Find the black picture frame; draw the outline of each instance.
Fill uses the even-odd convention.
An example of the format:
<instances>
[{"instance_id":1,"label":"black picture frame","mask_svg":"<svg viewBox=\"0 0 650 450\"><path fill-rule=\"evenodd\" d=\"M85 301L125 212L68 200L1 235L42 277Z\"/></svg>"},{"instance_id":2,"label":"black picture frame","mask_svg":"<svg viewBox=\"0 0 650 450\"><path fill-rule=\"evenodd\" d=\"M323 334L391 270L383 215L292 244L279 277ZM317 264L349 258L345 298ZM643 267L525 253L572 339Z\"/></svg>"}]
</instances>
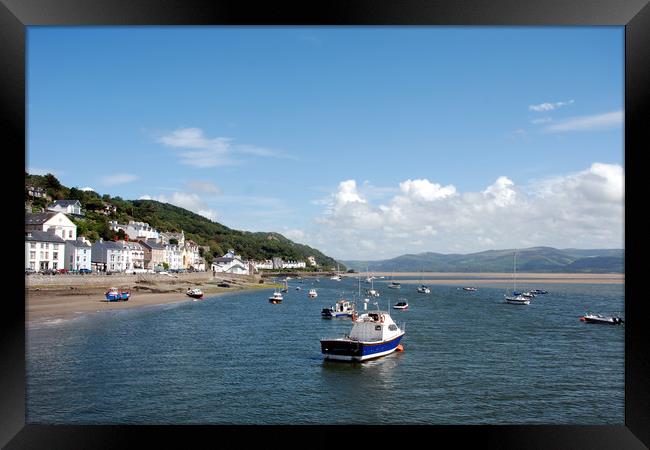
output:
<instances>
[{"instance_id":1,"label":"black picture frame","mask_svg":"<svg viewBox=\"0 0 650 450\"><path fill-rule=\"evenodd\" d=\"M470 25L478 26L523 25L619 25L625 27L625 188L628 202L635 191L634 184L642 180L640 153L647 148L647 130L650 53L648 46L650 31L650 9L647 0L588 0L569 2L561 0L516 1L424 0L335 0L299 3L175 0L158 1L130 0L111 1L83 0L0 0L0 109L5 156L25 152L25 27L35 25ZM399 445L409 445L409 441L424 438L423 443L461 448L465 445L504 448L569 448L573 449L644 448L650 446L650 426L647 334L643 323L647 310L647 301L641 293L641 258L645 249L639 228L643 223L633 217L641 210L629 207L625 209L625 237L632 245L625 245L625 426L496 426L348 427L343 430L329 428L325 425L296 427L286 426L255 427L241 426L60 426L25 424L25 306L18 298L4 298L1 314L0 411L0 444L9 448L109 448L134 446L142 443L186 447L197 441L220 446L235 438L240 443L282 445L312 437L327 444L327 436L342 434L343 442L332 441L332 445L353 445L357 437L382 432L371 445L391 441ZM21 266L10 261L5 273L23 277ZM25 210L18 193L12 206ZM4 168L11 176L21 171Z\"/></svg>"}]
</instances>

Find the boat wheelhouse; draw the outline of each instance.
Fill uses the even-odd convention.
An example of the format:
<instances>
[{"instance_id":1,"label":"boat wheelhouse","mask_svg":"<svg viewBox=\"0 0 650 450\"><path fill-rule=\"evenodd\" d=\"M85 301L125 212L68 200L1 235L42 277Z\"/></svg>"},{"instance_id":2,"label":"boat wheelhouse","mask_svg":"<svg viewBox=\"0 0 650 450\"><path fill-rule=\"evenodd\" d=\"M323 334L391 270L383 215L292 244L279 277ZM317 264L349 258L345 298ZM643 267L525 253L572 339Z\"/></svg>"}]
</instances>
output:
<instances>
[{"instance_id":1,"label":"boat wheelhouse","mask_svg":"<svg viewBox=\"0 0 650 450\"><path fill-rule=\"evenodd\" d=\"M404 329L397 326L387 311L373 311L352 317L353 325L349 335L336 339L324 339L320 340L322 353L325 359L345 361L364 361L384 356L401 349L400 342L405 333Z\"/></svg>"}]
</instances>

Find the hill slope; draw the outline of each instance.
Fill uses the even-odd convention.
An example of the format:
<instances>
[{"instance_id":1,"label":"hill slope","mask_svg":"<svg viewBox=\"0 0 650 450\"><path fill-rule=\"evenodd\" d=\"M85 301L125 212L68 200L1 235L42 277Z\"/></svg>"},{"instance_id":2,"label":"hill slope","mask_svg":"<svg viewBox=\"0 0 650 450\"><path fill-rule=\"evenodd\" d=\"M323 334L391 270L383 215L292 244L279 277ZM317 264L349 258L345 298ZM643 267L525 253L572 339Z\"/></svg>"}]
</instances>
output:
<instances>
[{"instance_id":1,"label":"hill slope","mask_svg":"<svg viewBox=\"0 0 650 450\"><path fill-rule=\"evenodd\" d=\"M343 261L348 267L362 272L367 270L377 272L417 272L421 271L436 272L512 272L514 249L494 250L463 255L457 254L424 253L416 254L408 254L382 261ZM523 272L560 272L573 273L577 272L594 273L624 273L624 250L618 249L592 250L579 250L573 249L561 250L549 247L534 247L526 249L517 249L517 270Z\"/></svg>"}]
</instances>

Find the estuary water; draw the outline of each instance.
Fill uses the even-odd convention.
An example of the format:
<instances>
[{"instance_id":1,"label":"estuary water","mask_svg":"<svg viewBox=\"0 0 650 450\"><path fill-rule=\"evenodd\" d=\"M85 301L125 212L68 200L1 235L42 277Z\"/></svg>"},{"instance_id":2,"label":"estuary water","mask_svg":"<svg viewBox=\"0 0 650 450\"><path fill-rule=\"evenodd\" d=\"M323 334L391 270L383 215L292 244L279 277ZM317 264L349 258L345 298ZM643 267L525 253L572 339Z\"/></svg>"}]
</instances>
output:
<instances>
[{"instance_id":1,"label":"estuary water","mask_svg":"<svg viewBox=\"0 0 650 450\"><path fill-rule=\"evenodd\" d=\"M431 294L417 294L415 284L403 284L400 290L387 289L385 282L374 282L381 295L376 299L383 310L403 299L409 302L408 311L390 310L393 320L407 328L402 343L405 351L363 363L324 361L320 352L320 338L342 336L351 330L349 319L322 320L320 310L343 296L351 300L358 292L358 280L345 278L341 281L290 280L283 303L274 306L267 301L273 290L231 293L198 301L94 314L61 323L27 327L27 424L441 424L519 424L624 425L624 326L584 324L578 318L586 312L613 313L624 312L624 284L543 284L517 287L523 290L538 288L548 290L526 306L504 304L504 287L478 285L477 292L463 291L460 286L430 286ZM306 292L316 287L319 297L310 300ZM137 292L130 301L137 302Z\"/></svg>"}]
</instances>

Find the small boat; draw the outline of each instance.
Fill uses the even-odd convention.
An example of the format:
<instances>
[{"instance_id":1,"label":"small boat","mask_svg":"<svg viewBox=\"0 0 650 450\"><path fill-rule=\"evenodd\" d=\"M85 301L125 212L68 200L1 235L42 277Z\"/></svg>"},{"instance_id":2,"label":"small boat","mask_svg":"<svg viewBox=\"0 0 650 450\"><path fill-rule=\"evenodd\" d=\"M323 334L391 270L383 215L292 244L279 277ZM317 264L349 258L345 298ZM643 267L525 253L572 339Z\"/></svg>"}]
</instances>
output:
<instances>
[{"instance_id":1,"label":"small boat","mask_svg":"<svg viewBox=\"0 0 650 450\"><path fill-rule=\"evenodd\" d=\"M273 304L278 304L282 302L283 298L282 294L281 292L276 290L272 296L270 297L269 298L269 302Z\"/></svg>"},{"instance_id":2,"label":"small boat","mask_svg":"<svg viewBox=\"0 0 650 450\"><path fill-rule=\"evenodd\" d=\"M125 289L120 290L112 286L105 294L105 299L108 301L128 301L130 297L130 291Z\"/></svg>"},{"instance_id":3,"label":"small boat","mask_svg":"<svg viewBox=\"0 0 650 450\"><path fill-rule=\"evenodd\" d=\"M393 307L393 309L399 309L404 310L408 309L408 303L406 302L397 302Z\"/></svg>"},{"instance_id":4,"label":"small boat","mask_svg":"<svg viewBox=\"0 0 650 450\"><path fill-rule=\"evenodd\" d=\"M505 302L511 304L526 305L530 304L530 298L524 297L521 295L517 295L515 296L505 296Z\"/></svg>"},{"instance_id":5,"label":"small boat","mask_svg":"<svg viewBox=\"0 0 650 450\"><path fill-rule=\"evenodd\" d=\"M399 289L401 288L401 284L397 282L391 282L388 286L388 288L395 289Z\"/></svg>"},{"instance_id":6,"label":"small boat","mask_svg":"<svg viewBox=\"0 0 650 450\"><path fill-rule=\"evenodd\" d=\"M318 296L316 289L310 289L308 293L308 295L310 298L314 298Z\"/></svg>"},{"instance_id":7,"label":"small boat","mask_svg":"<svg viewBox=\"0 0 650 450\"><path fill-rule=\"evenodd\" d=\"M547 291L538 289L535 289L530 291L530 293L537 295L541 295L546 294L549 292Z\"/></svg>"},{"instance_id":8,"label":"small boat","mask_svg":"<svg viewBox=\"0 0 650 450\"><path fill-rule=\"evenodd\" d=\"M422 285L416 289L418 293L423 293L428 294L431 292L430 287L429 289L426 285Z\"/></svg>"},{"instance_id":9,"label":"small boat","mask_svg":"<svg viewBox=\"0 0 650 450\"><path fill-rule=\"evenodd\" d=\"M300 288L302 287L298 286L294 289L298 291L302 289Z\"/></svg>"},{"instance_id":10,"label":"small boat","mask_svg":"<svg viewBox=\"0 0 650 450\"><path fill-rule=\"evenodd\" d=\"M328 319L340 317L352 317L355 310L354 306L349 300L342 299L338 301L331 307L322 309L321 314L322 317Z\"/></svg>"},{"instance_id":11,"label":"small boat","mask_svg":"<svg viewBox=\"0 0 650 450\"><path fill-rule=\"evenodd\" d=\"M509 304L522 305L526 305L530 304L532 297L528 297L523 295L522 293L516 292L516 251L514 252L513 271L513 295L505 295L505 302Z\"/></svg>"},{"instance_id":12,"label":"small boat","mask_svg":"<svg viewBox=\"0 0 650 450\"><path fill-rule=\"evenodd\" d=\"M288 292L288 283L285 279L284 284L285 282L285 287L280 291L284 293Z\"/></svg>"},{"instance_id":13,"label":"small boat","mask_svg":"<svg viewBox=\"0 0 650 450\"><path fill-rule=\"evenodd\" d=\"M527 298L531 299L535 297L535 296L536 295L529 291L530 292L525 292L521 294L521 296Z\"/></svg>"},{"instance_id":14,"label":"small boat","mask_svg":"<svg viewBox=\"0 0 650 450\"><path fill-rule=\"evenodd\" d=\"M621 317L617 316L603 316L599 314L586 314L579 319L587 323L610 324L621 324L625 322Z\"/></svg>"},{"instance_id":15,"label":"small boat","mask_svg":"<svg viewBox=\"0 0 650 450\"><path fill-rule=\"evenodd\" d=\"M463 288L465 291L469 291L472 292L477 291L477 288L475 287L465 287Z\"/></svg>"},{"instance_id":16,"label":"small boat","mask_svg":"<svg viewBox=\"0 0 650 450\"><path fill-rule=\"evenodd\" d=\"M189 289L186 291L186 295L195 299L202 299L204 294L203 294L202 290L198 288L193 288L195 289Z\"/></svg>"},{"instance_id":17,"label":"small boat","mask_svg":"<svg viewBox=\"0 0 650 450\"><path fill-rule=\"evenodd\" d=\"M384 311L375 311L352 316L353 325L349 335L336 339L324 339L320 341L322 353L325 359L347 361L364 361L387 355L397 350L403 350L400 342L405 333L392 319L389 313Z\"/></svg>"},{"instance_id":18,"label":"small boat","mask_svg":"<svg viewBox=\"0 0 650 450\"><path fill-rule=\"evenodd\" d=\"M329 278L332 280L339 281L341 281L341 276L339 275L335 275Z\"/></svg>"},{"instance_id":19,"label":"small boat","mask_svg":"<svg viewBox=\"0 0 650 450\"><path fill-rule=\"evenodd\" d=\"M368 289L367 288L366 293L369 297L378 297L379 295L379 291L374 289Z\"/></svg>"}]
</instances>

